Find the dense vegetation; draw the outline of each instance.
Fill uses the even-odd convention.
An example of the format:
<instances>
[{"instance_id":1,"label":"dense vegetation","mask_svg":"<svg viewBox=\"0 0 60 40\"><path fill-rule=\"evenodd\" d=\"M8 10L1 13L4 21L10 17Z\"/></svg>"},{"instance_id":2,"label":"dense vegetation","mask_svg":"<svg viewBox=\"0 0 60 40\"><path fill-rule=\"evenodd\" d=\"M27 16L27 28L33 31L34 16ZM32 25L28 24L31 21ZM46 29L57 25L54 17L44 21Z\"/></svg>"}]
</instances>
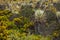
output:
<instances>
[{"instance_id":1,"label":"dense vegetation","mask_svg":"<svg viewBox=\"0 0 60 40\"><path fill-rule=\"evenodd\" d=\"M58 18L57 20L55 13L54 15L55 11L53 8L53 13L51 10L47 11L46 10L46 15L47 15L46 18L47 18L45 24L44 24L42 25L41 23L42 27L44 27L44 28L42 31L43 31L43 35L39 34L38 31L36 32L34 31L38 29L35 29L34 30L35 26L37 28L38 24L38 23L33 20L35 20L34 17L34 11L32 7L28 6L24 6L20 9L22 10L17 14L10 12L12 11L6 10L0 10L0 40L52 40L56 38L58 38L60 37L60 23L58 22ZM41 30L39 30L40 33ZM43 26L44 25L45 25L45 27ZM47 32L45 31L48 30ZM50 8L52 9L52 7ZM49 14L47 14L47 13L48 13ZM45 32L47 33L44 33ZM49 34L49 35L48 36L48 34ZM58 40L59 40L60 39L58 39Z\"/></svg>"}]
</instances>

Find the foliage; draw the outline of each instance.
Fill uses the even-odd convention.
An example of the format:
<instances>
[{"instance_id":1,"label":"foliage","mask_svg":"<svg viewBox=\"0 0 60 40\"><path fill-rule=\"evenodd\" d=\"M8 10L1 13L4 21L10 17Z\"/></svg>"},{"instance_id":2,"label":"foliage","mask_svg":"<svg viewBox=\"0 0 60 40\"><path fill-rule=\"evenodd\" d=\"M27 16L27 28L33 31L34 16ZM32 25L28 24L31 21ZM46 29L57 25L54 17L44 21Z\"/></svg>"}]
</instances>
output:
<instances>
[{"instance_id":1,"label":"foliage","mask_svg":"<svg viewBox=\"0 0 60 40\"><path fill-rule=\"evenodd\" d=\"M21 9L21 15L25 17L29 17L30 18L33 14L34 12L32 7L27 5L25 7L24 5Z\"/></svg>"},{"instance_id":2,"label":"foliage","mask_svg":"<svg viewBox=\"0 0 60 40\"><path fill-rule=\"evenodd\" d=\"M51 36L52 37L55 37L60 35L60 28L59 30L60 26L59 24L56 20L56 15L54 14L56 11L55 7L51 6L50 11L47 12L46 11L46 16L47 20L46 18L47 22L45 23L46 27L46 30L52 28L55 30L52 30L53 32L50 37L50 35L47 36L39 35L34 34L36 33L33 34L32 29L33 31L37 30L32 28L35 28L35 22L30 19L33 18L34 12L32 7L27 5L25 7L24 5L21 9L21 12L16 15L20 15L17 17L15 17L15 16L12 12L8 10L0 10L0 40L52 40ZM14 19L10 20L10 17L12 18ZM52 9L54 11L52 12L51 12ZM13 16L14 15L14 18ZM55 25L55 26L54 27L54 25ZM40 26L39 25L39 27L40 27ZM45 30L45 27L44 28ZM54 29L55 28L57 29ZM51 31L51 30L50 29L50 31ZM31 34L31 32L32 32L32 33ZM12 17L11 17L11 16L12 16Z\"/></svg>"},{"instance_id":3,"label":"foliage","mask_svg":"<svg viewBox=\"0 0 60 40\"><path fill-rule=\"evenodd\" d=\"M4 10L0 12L1 15L0 15L0 38L1 40L11 40L14 39L14 40L19 40L20 39L20 36L24 35L24 31L26 33L25 31L27 31L27 29L29 29L29 27L30 27L35 24L34 23L30 21L30 19L25 17L21 16L17 18L13 18L13 20L10 21L10 19L9 18L14 14L12 14L13 13L7 10ZM20 33L23 33L23 34L20 35ZM22 39L25 37L23 36L23 38L21 38ZM18 39L16 39L16 36ZM18 14L19 16L20 14ZM15 37L13 38L13 37ZM27 25L28 25L28 26ZM25 35L26 36L26 35ZM10 37L10 38L9 38Z\"/></svg>"}]
</instances>

